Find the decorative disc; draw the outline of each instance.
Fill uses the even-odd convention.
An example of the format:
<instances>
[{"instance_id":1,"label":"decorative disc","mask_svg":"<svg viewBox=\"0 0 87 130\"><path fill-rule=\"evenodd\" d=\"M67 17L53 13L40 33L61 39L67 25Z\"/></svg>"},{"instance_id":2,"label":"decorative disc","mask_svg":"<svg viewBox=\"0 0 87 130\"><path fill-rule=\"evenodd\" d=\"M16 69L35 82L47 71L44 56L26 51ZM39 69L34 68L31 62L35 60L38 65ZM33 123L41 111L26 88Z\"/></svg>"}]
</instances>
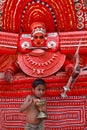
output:
<instances>
[{"instance_id":1,"label":"decorative disc","mask_svg":"<svg viewBox=\"0 0 87 130\"><path fill-rule=\"evenodd\" d=\"M35 77L44 77L54 74L56 72L63 66L65 59L66 56L60 53L61 52L54 53L50 52L46 52L41 55L35 56L29 54L31 53L23 54L19 54L18 57L18 61L19 65L23 72L27 74L28 75Z\"/></svg>"}]
</instances>

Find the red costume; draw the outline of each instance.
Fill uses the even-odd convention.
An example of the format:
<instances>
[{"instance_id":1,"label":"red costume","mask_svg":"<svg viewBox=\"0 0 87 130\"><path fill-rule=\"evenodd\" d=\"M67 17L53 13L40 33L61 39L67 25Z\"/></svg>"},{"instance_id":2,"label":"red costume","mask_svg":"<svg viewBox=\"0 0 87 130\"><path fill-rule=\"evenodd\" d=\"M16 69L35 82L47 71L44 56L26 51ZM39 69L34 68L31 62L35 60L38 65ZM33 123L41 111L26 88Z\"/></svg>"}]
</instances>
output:
<instances>
[{"instance_id":1,"label":"red costume","mask_svg":"<svg viewBox=\"0 0 87 130\"><path fill-rule=\"evenodd\" d=\"M47 111L48 117L45 123L46 130L83 130L87 129L87 68L87 35L87 0L0 0L0 98L0 130L24 130L24 125L25 117L19 113L19 106L22 102L24 98L27 94L31 94L31 84L33 80L37 77L42 77L46 82L46 91L45 96L47 100ZM72 61L75 67L75 61L72 59L79 45L80 42L81 44L79 51L79 65L76 66L71 76L67 76L65 72L69 71L70 65L72 69L72 64L69 62ZM36 22L44 22L43 28L41 24L33 30L36 25ZM70 97L64 98L60 97L61 94L65 94ZM68 81L75 81L73 88ZM7 81L13 81L9 83L4 80L7 76ZM20 70L25 73L16 73ZM66 90L70 90L66 94ZM31 26L33 22L33 29ZM3 73L5 70L5 77ZM71 80L73 78L78 80ZM27 76L23 74L27 74Z\"/></svg>"},{"instance_id":2,"label":"red costume","mask_svg":"<svg viewBox=\"0 0 87 130\"><path fill-rule=\"evenodd\" d=\"M38 22L34 23L33 23L30 28L31 28L31 35L29 36L25 34L22 34L20 38L19 45L19 49L17 61L16 60L14 64L12 61L12 65L8 67L6 74L6 79L7 78L9 77L7 73L11 73L12 74L16 73L19 69L17 68L21 68L21 70L26 74L30 76L37 77L44 77L49 76L56 73L62 68L64 68L66 72L70 75L73 69L73 65L67 60L66 59L66 55L60 53L59 48L59 38L58 33L50 33L46 34L46 29L44 23ZM38 34L42 36L37 36ZM18 62L18 66L17 64Z\"/></svg>"}]
</instances>

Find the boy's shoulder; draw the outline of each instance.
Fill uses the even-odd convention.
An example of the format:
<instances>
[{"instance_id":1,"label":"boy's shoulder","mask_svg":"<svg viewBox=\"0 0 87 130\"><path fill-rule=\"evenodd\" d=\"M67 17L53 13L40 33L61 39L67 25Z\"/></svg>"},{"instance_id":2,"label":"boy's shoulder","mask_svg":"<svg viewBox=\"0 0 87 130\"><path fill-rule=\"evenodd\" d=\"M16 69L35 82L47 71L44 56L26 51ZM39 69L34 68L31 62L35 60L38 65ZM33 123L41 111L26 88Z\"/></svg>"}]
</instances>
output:
<instances>
[{"instance_id":1,"label":"boy's shoulder","mask_svg":"<svg viewBox=\"0 0 87 130\"><path fill-rule=\"evenodd\" d=\"M31 95L27 95L26 98L28 99L32 99L34 97Z\"/></svg>"}]
</instances>

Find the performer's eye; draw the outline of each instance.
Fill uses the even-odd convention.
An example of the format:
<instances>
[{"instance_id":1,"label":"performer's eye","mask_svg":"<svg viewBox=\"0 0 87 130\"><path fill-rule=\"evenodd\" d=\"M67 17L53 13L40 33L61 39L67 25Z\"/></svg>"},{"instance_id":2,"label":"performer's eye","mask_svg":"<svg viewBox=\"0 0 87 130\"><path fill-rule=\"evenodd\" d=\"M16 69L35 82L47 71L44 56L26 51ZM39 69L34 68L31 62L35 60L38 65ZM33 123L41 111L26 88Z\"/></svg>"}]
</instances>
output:
<instances>
[{"instance_id":1,"label":"performer's eye","mask_svg":"<svg viewBox=\"0 0 87 130\"><path fill-rule=\"evenodd\" d=\"M41 34L40 39L43 39L45 37L42 35Z\"/></svg>"},{"instance_id":2,"label":"performer's eye","mask_svg":"<svg viewBox=\"0 0 87 130\"><path fill-rule=\"evenodd\" d=\"M42 39L45 37L42 35L40 36L34 36L34 39L39 39L37 38Z\"/></svg>"},{"instance_id":3,"label":"performer's eye","mask_svg":"<svg viewBox=\"0 0 87 130\"><path fill-rule=\"evenodd\" d=\"M39 36L34 36L34 39L37 39L38 37Z\"/></svg>"}]
</instances>

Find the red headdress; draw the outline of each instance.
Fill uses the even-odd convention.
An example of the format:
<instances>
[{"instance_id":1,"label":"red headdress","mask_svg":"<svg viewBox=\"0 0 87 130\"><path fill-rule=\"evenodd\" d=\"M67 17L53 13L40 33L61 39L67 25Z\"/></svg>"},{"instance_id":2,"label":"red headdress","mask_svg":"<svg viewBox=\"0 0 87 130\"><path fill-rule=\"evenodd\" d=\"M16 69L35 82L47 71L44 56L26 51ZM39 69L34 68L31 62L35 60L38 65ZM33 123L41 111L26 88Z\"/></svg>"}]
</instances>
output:
<instances>
[{"instance_id":1,"label":"red headdress","mask_svg":"<svg viewBox=\"0 0 87 130\"><path fill-rule=\"evenodd\" d=\"M41 33L45 35L46 35L46 28L44 23L42 22L35 22L33 23L32 23L30 27L31 33L32 37L33 36L37 33Z\"/></svg>"}]
</instances>

